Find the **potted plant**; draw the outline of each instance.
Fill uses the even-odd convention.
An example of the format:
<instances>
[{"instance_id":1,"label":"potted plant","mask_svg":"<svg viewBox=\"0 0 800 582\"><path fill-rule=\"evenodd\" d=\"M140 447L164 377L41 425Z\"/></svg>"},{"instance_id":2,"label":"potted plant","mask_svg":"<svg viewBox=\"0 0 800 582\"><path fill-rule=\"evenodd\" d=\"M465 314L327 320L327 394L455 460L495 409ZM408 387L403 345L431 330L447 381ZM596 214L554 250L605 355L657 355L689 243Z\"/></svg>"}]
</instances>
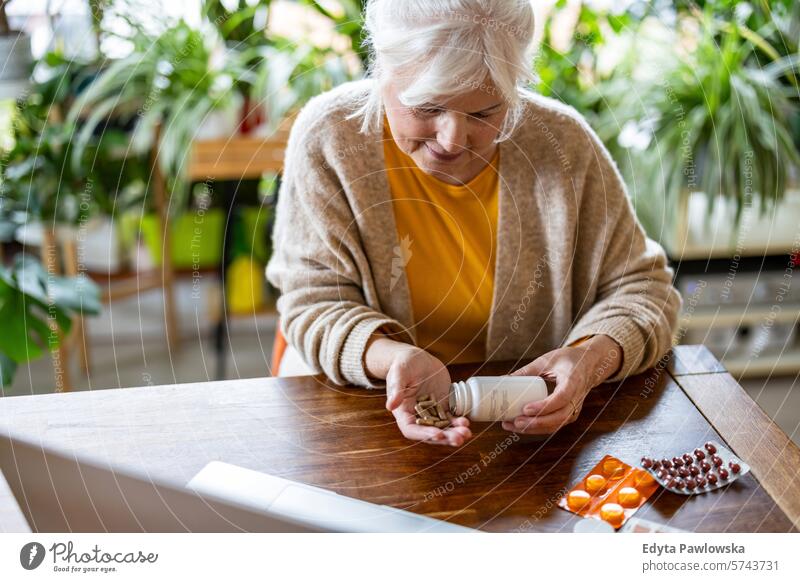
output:
<instances>
[{"instance_id":1,"label":"potted plant","mask_svg":"<svg viewBox=\"0 0 800 582\"><path fill-rule=\"evenodd\" d=\"M101 310L99 289L93 282L84 276L68 278L48 274L36 257L21 253L15 256L12 266L0 265L0 318L3 322L3 332L0 336L0 394L4 395L11 384L18 365L41 357L45 352L57 349L62 339L70 330L72 317L76 315L97 315Z\"/></svg>"},{"instance_id":2,"label":"potted plant","mask_svg":"<svg viewBox=\"0 0 800 582\"><path fill-rule=\"evenodd\" d=\"M715 216L727 223L727 231L733 240L746 209L757 208L763 214L782 201L789 187L789 176L800 164L800 160L790 127L799 112L795 89L783 81L797 67L795 56L782 56L770 50L765 38L738 21L722 21L708 10L695 16L698 26L692 49L671 51L675 67L662 71L659 78L618 100L613 111L620 123L631 122L651 138L640 143L614 144L629 182L639 186L632 188L638 212L649 231L660 236L668 247L676 249L685 243L680 234L669 227L678 212L688 204L693 193L700 194L705 217ZM721 214L714 214L717 204L726 210ZM697 228L708 233L708 222Z\"/></svg>"},{"instance_id":3,"label":"potted plant","mask_svg":"<svg viewBox=\"0 0 800 582\"><path fill-rule=\"evenodd\" d=\"M74 142L73 163L78 164L93 135L113 116L133 125L132 141L135 152L147 152L155 145L157 132L158 158L161 170L170 182L170 190L176 197L169 206L175 211L184 207L188 190L186 175L190 145L202 128L204 120L214 111L229 106L234 94L234 79L228 68L229 62L214 63L212 47L201 30L194 29L182 20L154 37L142 29L136 29L131 38L134 48L129 56L113 62L94 79L77 98L67 117L68 122L80 126Z\"/></svg>"}]
</instances>

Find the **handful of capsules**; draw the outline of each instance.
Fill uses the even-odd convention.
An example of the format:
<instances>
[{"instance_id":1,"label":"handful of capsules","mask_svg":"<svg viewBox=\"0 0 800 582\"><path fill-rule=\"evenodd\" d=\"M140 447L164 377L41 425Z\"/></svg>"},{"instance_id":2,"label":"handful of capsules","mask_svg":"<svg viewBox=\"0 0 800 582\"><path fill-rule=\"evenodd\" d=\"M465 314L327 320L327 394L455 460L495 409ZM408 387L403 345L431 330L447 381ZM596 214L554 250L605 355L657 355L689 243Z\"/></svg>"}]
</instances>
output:
<instances>
[{"instance_id":1,"label":"handful of capsules","mask_svg":"<svg viewBox=\"0 0 800 582\"><path fill-rule=\"evenodd\" d=\"M417 396L415 410L417 414L416 425L434 426L438 428L445 428L451 426L451 421L443 406L435 401L434 398L426 394L421 394Z\"/></svg>"},{"instance_id":2,"label":"handful of capsules","mask_svg":"<svg viewBox=\"0 0 800 582\"><path fill-rule=\"evenodd\" d=\"M669 459L656 460L648 457L642 457L642 466L649 471L663 487L675 493L686 495L701 494L725 486L750 471L750 467L734 455L732 451L715 441L708 441L703 447Z\"/></svg>"},{"instance_id":3,"label":"handful of capsules","mask_svg":"<svg viewBox=\"0 0 800 582\"><path fill-rule=\"evenodd\" d=\"M610 455L606 455L593 469L564 496L558 501L558 506L586 518L591 518L605 521L616 529L622 526L629 517L658 489L659 485L650 473L644 470L632 467Z\"/></svg>"}]
</instances>

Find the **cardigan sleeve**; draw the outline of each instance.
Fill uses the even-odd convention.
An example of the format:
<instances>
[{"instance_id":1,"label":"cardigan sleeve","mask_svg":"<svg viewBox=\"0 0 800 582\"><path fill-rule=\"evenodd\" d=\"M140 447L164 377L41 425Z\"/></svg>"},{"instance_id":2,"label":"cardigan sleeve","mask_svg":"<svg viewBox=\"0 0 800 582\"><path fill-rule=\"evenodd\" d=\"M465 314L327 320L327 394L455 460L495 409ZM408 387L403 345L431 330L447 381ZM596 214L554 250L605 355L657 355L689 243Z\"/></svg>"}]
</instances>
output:
<instances>
[{"instance_id":1,"label":"cardigan sleeve","mask_svg":"<svg viewBox=\"0 0 800 582\"><path fill-rule=\"evenodd\" d=\"M618 381L628 376L640 373L656 364L671 347L682 299L672 283L672 271L667 262L666 254L659 244L647 237L636 217L621 177L607 151L592 133L590 144L594 154L585 177L576 235L578 240L577 253L594 264L596 276L596 292L586 311L580 314L562 345L567 345L584 336L606 334L622 347L623 362L616 374L606 381ZM596 223L598 217L605 217L601 229ZM582 229L590 235L582 235Z\"/></svg>"},{"instance_id":2,"label":"cardigan sleeve","mask_svg":"<svg viewBox=\"0 0 800 582\"><path fill-rule=\"evenodd\" d=\"M368 338L379 329L396 339L414 343L402 324L366 304L362 278L369 275L369 266L363 250L352 209L335 171L327 161L320 145L319 128L313 127L309 117L301 114L294 124L287 149L283 180L279 194L273 238L273 254L266 269L267 279L281 292L277 303L281 329L287 341L314 371L321 371L337 384L351 384L371 388L380 385L368 376L364 363L364 354ZM305 138L317 134L315 140Z\"/></svg>"}]
</instances>

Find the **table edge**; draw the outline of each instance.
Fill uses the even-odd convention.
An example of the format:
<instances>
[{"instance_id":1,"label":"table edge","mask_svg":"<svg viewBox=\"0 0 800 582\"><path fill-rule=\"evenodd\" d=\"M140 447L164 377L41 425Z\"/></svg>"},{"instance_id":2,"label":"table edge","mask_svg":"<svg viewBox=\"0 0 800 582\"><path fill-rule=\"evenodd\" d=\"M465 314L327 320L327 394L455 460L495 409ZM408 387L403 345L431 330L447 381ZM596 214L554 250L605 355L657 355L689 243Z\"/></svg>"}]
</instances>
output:
<instances>
[{"instance_id":1,"label":"table edge","mask_svg":"<svg viewBox=\"0 0 800 582\"><path fill-rule=\"evenodd\" d=\"M779 451L779 459L800 458L800 449L745 391L739 383L727 371L721 372L709 371L701 374L719 376L726 376L735 388L729 396L743 404L752 411L747 420L754 424L754 429L764 435L768 435L769 443ZM761 470L763 465L754 452L743 455L732 446L737 455L751 466L751 473L755 476L762 487L793 524L795 528L800 529L800 504L790 504L785 500L790 497L785 488L781 488L775 478ZM670 376L686 395L711 426L729 446L737 440L736 434L719 423L715 423L713 411L704 405L699 393L691 384L701 373L678 375L669 372Z\"/></svg>"}]
</instances>

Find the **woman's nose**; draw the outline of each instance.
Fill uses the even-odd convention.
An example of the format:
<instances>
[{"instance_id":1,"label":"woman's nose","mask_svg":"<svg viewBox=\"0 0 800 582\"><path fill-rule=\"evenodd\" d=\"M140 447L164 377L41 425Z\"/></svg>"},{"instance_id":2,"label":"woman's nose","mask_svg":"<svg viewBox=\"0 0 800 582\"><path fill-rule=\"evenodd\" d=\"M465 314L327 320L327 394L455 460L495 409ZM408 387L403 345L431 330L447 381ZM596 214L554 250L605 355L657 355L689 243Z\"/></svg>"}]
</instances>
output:
<instances>
[{"instance_id":1,"label":"woman's nose","mask_svg":"<svg viewBox=\"0 0 800 582\"><path fill-rule=\"evenodd\" d=\"M467 143L467 132L466 121L463 115L455 112L448 112L441 116L439 126L437 129L437 142L442 149L449 154L461 153L466 147Z\"/></svg>"}]
</instances>

